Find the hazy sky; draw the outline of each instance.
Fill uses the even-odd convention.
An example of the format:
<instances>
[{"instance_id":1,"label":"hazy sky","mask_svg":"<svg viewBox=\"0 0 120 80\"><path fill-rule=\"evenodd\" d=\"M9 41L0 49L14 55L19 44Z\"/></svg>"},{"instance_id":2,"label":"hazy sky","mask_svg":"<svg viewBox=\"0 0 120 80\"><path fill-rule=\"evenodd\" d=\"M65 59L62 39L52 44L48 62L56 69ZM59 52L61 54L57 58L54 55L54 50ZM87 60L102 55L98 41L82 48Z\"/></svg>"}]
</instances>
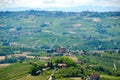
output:
<instances>
[{"instance_id":1,"label":"hazy sky","mask_svg":"<svg viewBox=\"0 0 120 80\"><path fill-rule=\"evenodd\" d=\"M51 9L58 9L56 8L60 9L64 9L67 8L65 9L70 8L68 9L72 8L70 9L74 8L78 8L82 6L94 6L105 7L109 7L113 8L113 9L117 7L118 8L120 8L120 0L0 0L0 10L9 9L7 8L11 9L10 8L26 7L34 9L32 8L48 9L46 8Z\"/></svg>"}]
</instances>

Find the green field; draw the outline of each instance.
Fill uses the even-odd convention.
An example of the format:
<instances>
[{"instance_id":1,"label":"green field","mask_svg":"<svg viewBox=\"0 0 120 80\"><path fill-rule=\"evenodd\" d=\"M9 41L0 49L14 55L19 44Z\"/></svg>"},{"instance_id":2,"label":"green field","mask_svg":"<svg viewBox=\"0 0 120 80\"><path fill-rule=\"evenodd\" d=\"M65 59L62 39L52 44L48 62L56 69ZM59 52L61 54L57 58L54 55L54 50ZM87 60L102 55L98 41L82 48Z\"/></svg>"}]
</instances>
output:
<instances>
[{"instance_id":1,"label":"green field","mask_svg":"<svg viewBox=\"0 0 120 80\"><path fill-rule=\"evenodd\" d=\"M29 65L25 63L20 63L22 64L18 63L13 64L11 65L0 69L0 80L15 80L28 75L29 69L30 69L30 65Z\"/></svg>"},{"instance_id":2,"label":"green field","mask_svg":"<svg viewBox=\"0 0 120 80\"><path fill-rule=\"evenodd\" d=\"M45 80L49 77L50 73L51 75L50 71L46 71L43 73L46 73L38 76L30 76L29 72L30 72L32 64L36 64L39 65L45 62L43 60L42 62L40 61L35 59L31 59L31 60L24 61L23 63L14 63L9 66L2 68L0 68L0 80L40 80L38 79L42 80L40 79Z\"/></svg>"},{"instance_id":3,"label":"green field","mask_svg":"<svg viewBox=\"0 0 120 80\"><path fill-rule=\"evenodd\" d=\"M28 76L18 79L19 80L47 80L48 75L47 77L47 75L43 75L39 76Z\"/></svg>"},{"instance_id":4,"label":"green field","mask_svg":"<svg viewBox=\"0 0 120 80\"><path fill-rule=\"evenodd\" d=\"M120 80L120 77L111 76L105 75L101 75L101 80Z\"/></svg>"},{"instance_id":5,"label":"green field","mask_svg":"<svg viewBox=\"0 0 120 80\"><path fill-rule=\"evenodd\" d=\"M111 53L113 54L105 53L96 53L92 54L92 51L90 54L84 55L85 54L81 55L77 55L78 59L79 60L90 65L99 65L107 67L111 69L112 71L114 68L113 63L117 64L116 65L116 67L119 71L120 67L120 64L119 66L120 57L119 59L120 54L118 53Z\"/></svg>"}]
</instances>

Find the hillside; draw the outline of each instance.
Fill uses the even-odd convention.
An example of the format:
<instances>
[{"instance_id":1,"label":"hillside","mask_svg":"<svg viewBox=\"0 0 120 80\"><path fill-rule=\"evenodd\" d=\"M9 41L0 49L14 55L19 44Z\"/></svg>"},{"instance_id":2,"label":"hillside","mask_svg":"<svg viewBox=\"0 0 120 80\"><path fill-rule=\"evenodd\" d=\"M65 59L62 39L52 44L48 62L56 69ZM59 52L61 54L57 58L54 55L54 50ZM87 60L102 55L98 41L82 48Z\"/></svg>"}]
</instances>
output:
<instances>
[{"instance_id":1,"label":"hillside","mask_svg":"<svg viewBox=\"0 0 120 80\"><path fill-rule=\"evenodd\" d=\"M113 50L120 49L120 12L91 12L87 11L81 12L58 12L54 11L50 12L46 11L37 11L31 10L29 11L9 12L0 12L0 44L4 46L5 45L18 46L36 48L40 48L44 46L52 48L56 48L59 46L65 47L69 49L78 50Z\"/></svg>"},{"instance_id":2,"label":"hillside","mask_svg":"<svg viewBox=\"0 0 120 80\"><path fill-rule=\"evenodd\" d=\"M17 63L13 64L4 68L1 68L0 71L0 80L15 80L25 76L28 74L30 67L30 65L22 63L20 64L21 63Z\"/></svg>"},{"instance_id":3,"label":"hillside","mask_svg":"<svg viewBox=\"0 0 120 80\"><path fill-rule=\"evenodd\" d=\"M0 68L0 80L34 80L49 80L53 79L60 80L82 80L83 77L83 80L84 80L88 78L88 76L91 76L91 74L99 74L99 76L100 80L118 80L120 79L119 75L120 70L119 63L120 58L118 57L116 57L120 55L120 54L115 53L110 55L109 53L99 53L99 54L80 54L82 55L76 54L76 57L74 56L56 56L51 58L47 60L40 60L39 57L33 58L35 59L25 60L21 62L14 63L6 67L2 68ZM116 65L116 70L114 69L113 68L113 61ZM76 60L74 58L78 58L78 59L77 63ZM101 54L104 56L100 56L100 54Z\"/></svg>"}]
</instances>

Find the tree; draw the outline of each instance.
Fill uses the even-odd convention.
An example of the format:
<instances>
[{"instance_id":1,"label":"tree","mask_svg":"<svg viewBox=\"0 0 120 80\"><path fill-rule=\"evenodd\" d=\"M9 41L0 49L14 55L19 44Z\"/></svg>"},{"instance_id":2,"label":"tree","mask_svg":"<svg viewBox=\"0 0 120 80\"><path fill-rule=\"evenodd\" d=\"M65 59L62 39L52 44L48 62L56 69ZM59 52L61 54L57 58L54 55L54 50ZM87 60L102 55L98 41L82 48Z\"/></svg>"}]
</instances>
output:
<instances>
[{"instance_id":1,"label":"tree","mask_svg":"<svg viewBox=\"0 0 120 80\"><path fill-rule=\"evenodd\" d=\"M82 68L74 67L69 67L67 68L63 68L59 69L55 75L54 74L54 78L68 77L82 77L83 75L82 71L83 72L81 69Z\"/></svg>"},{"instance_id":2,"label":"tree","mask_svg":"<svg viewBox=\"0 0 120 80\"><path fill-rule=\"evenodd\" d=\"M54 67L52 62L48 62L47 66L51 68L49 69L53 69Z\"/></svg>"},{"instance_id":3,"label":"tree","mask_svg":"<svg viewBox=\"0 0 120 80\"><path fill-rule=\"evenodd\" d=\"M76 63L74 62L75 61L70 58L66 56L61 56L63 57L56 57L52 59L53 62L58 64L59 63L63 63L67 64L68 67L72 66L76 66Z\"/></svg>"},{"instance_id":4,"label":"tree","mask_svg":"<svg viewBox=\"0 0 120 80\"><path fill-rule=\"evenodd\" d=\"M31 62L32 66L30 72L31 75L36 76L43 72L43 68L45 67L43 63L40 64L32 63Z\"/></svg>"},{"instance_id":5,"label":"tree","mask_svg":"<svg viewBox=\"0 0 120 80\"><path fill-rule=\"evenodd\" d=\"M21 26L17 26L16 29L16 30L20 31L18 30L22 30L22 27Z\"/></svg>"}]
</instances>

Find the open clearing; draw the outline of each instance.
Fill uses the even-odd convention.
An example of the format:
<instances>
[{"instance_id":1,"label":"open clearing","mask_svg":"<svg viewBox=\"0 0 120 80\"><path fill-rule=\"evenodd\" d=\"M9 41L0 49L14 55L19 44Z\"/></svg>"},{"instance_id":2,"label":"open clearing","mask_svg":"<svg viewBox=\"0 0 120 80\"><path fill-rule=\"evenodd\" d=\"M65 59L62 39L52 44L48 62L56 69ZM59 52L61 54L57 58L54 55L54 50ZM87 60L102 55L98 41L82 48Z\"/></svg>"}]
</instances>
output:
<instances>
[{"instance_id":1,"label":"open clearing","mask_svg":"<svg viewBox=\"0 0 120 80\"><path fill-rule=\"evenodd\" d=\"M0 64L0 68L2 68L10 65L11 64Z\"/></svg>"},{"instance_id":2,"label":"open clearing","mask_svg":"<svg viewBox=\"0 0 120 80\"><path fill-rule=\"evenodd\" d=\"M5 59L5 56L0 56L0 60L1 60Z\"/></svg>"},{"instance_id":3,"label":"open clearing","mask_svg":"<svg viewBox=\"0 0 120 80\"><path fill-rule=\"evenodd\" d=\"M22 54L15 54L13 55L17 57L24 56L28 58L34 58L34 56L26 56L29 54L33 54L30 52L22 52Z\"/></svg>"}]
</instances>

